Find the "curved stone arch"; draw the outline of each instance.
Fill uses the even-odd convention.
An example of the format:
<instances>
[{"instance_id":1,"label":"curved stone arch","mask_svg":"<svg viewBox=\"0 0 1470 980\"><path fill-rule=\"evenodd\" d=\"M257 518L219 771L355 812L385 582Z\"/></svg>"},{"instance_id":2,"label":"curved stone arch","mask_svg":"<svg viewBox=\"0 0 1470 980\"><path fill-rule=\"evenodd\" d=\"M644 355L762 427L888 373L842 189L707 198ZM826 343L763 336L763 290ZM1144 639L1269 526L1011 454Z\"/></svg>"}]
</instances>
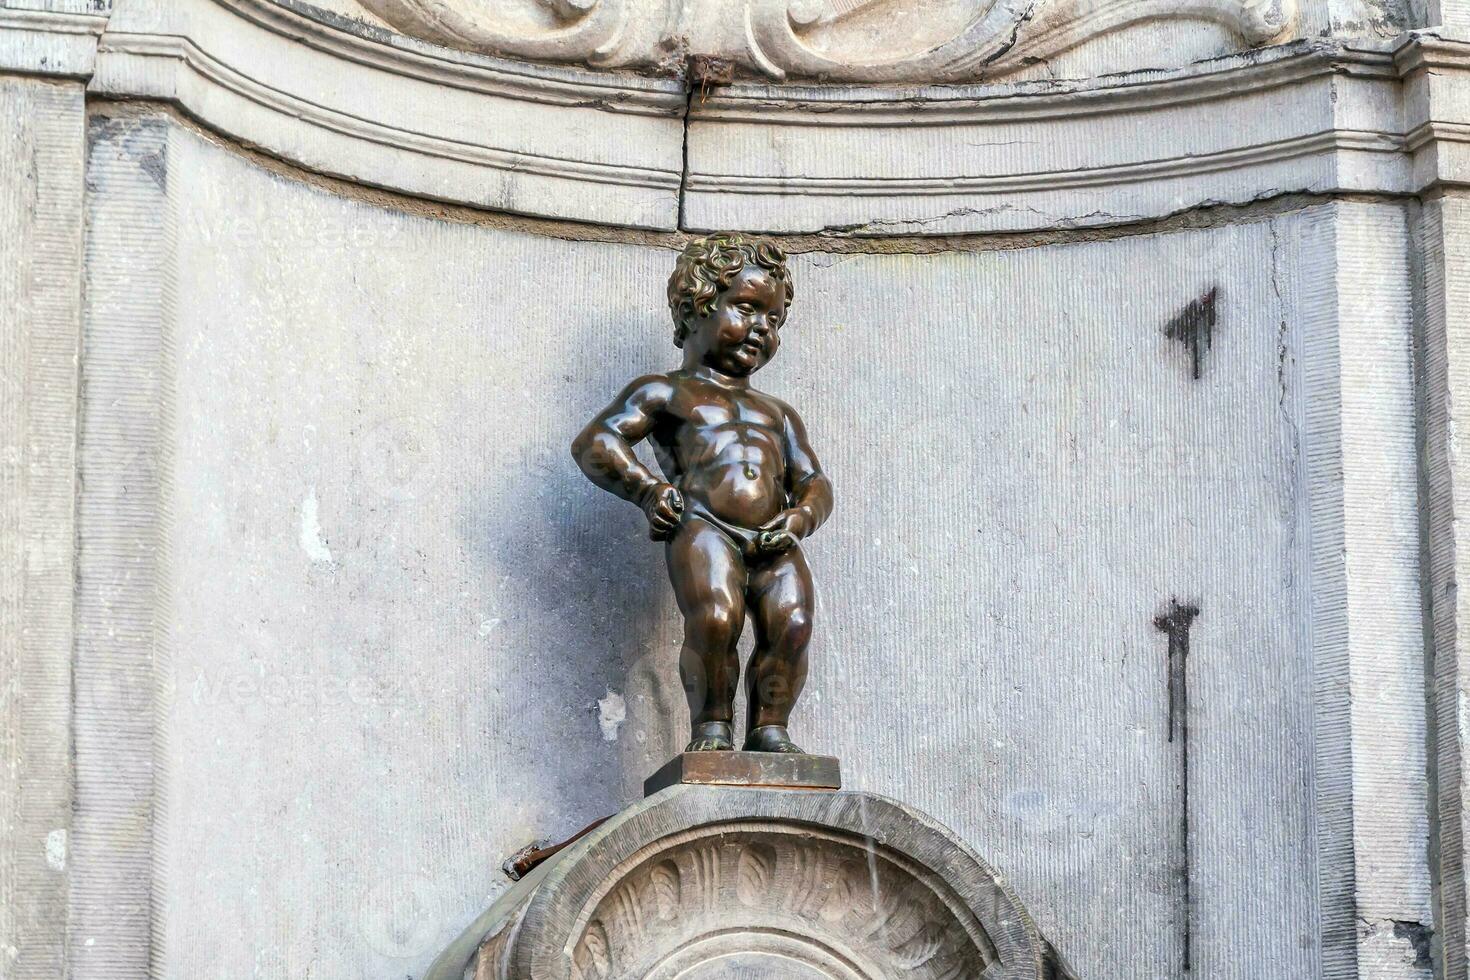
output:
<instances>
[{"instance_id":1,"label":"curved stone arch","mask_svg":"<svg viewBox=\"0 0 1470 980\"><path fill-rule=\"evenodd\" d=\"M679 80L509 60L459 51L274 0L178 0L161 8L127 5L111 16L88 89L99 97L166 101L209 130L304 170L357 185L486 211L580 223L570 234L701 232L736 227L767 233L930 236L1104 226L1163 218L1201 204L1242 204L1290 193L1412 193L1438 178L1422 141L1409 139L1401 104L1413 58L1325 43L1283 45L1168 69L1067 82L923 87L730 85L691 101ZM1236 26L1256 39L1280 25L1288 0L1171 0L1177 12L1230 21L1235 10L1253 12ZM1062 13L1080 0L1049 0L1024 27L1029 44L1063 50L1077 38ZM1274 112L1283 99L1333 111L1353 128L1322 129L1319 114ZM602 4L554 0L576 25L603 14ZM1128 17L1155 0L1091 4L1095 16ZM639 28L667 33L671 25L659 21ZM993 64L1023 56L1018 44Z\"/></svg>"}]
</instances>

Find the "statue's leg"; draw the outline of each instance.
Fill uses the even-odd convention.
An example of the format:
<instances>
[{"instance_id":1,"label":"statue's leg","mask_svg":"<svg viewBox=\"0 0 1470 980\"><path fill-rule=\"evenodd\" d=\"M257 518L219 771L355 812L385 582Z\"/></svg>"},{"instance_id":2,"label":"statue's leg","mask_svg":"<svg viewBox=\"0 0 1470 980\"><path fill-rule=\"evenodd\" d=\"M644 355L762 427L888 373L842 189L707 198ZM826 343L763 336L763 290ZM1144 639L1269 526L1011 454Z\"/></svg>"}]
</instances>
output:
<instances>
[{"instance_id":1,"label":"statue's leg","mask_svg":"<svg viewBox=\"0 0 1470 980\"><path fill-rule=\"evenodd\" d=\"M668 572L685 625L683 646L680 655L680 674L689 704L693 739L686 751L733 750L732 720L739 669L737 646L744 626L746 573L740 553L726 534L698 517L687 516L666 547Z\"/></svg>"},{"instance_id":2,"label":"statue's leg","mask_svg":"<svg viewBox=\"0 0 1470 980\"><path fill-rule=\"evenodd\" d=\"M787 729L790 712L806 681L806 652L811 637L814 591L809 569L799 548L793 547L750 571L747 599L755 624L756 646L746 678L749 711L745 749L757 751L801 752L791 741Z\"/></svg>"}]
</instances>

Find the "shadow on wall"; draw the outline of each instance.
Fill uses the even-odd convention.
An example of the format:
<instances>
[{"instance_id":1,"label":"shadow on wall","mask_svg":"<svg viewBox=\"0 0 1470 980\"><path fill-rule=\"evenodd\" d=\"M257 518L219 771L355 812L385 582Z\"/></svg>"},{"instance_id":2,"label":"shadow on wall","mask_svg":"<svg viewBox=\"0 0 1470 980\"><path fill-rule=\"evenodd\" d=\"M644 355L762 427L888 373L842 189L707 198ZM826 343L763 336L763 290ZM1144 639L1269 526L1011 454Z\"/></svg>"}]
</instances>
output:
<instances>
[{"instance_id":1,"label":"shadow on wall","mask_svg":"<svg viewBox=\"0 0 1470 980\"><path fill-rule=\"evenodd\" d=\"M511 597L525 621L514 642L512 659L493 683L513 691L508 732L496 733L525 752L520 782L540 786L538 796L555 804L543 832L564 837L580 828L578 821L611 814L641 795L641 781L680 748L684 707L667 623L674 604L663 571L662 546L648 541L639 509L591 485L570 458L570 442L589 418L630 380L626 359L614 358L598 362L595 373L575 377L569 398L547 400L531 438L551 445L530 447L531 466L513 451L488 452L481 484L466 496L459 530L473 564L470 573L486 589Z\"/></svg>"}]
</instances>

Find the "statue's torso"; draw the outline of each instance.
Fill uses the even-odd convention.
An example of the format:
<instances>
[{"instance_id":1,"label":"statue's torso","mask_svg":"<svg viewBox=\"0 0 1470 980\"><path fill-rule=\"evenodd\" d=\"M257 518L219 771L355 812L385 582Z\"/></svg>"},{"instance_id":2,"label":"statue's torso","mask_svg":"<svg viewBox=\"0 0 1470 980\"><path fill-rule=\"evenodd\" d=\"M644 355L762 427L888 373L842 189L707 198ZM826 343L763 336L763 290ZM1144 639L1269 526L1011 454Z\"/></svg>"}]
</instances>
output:
<instances>
[{"instance_id":1,"label":"statue's torso","mask_svg":"<svg viewBox=\"0 0 1470 980\"><path fill-rule=\"evenodd\" d=\"M784 422L781 405L767 395L748 389L732 389L676 372L669 376L675 390L650 438L667 479L681 490L688 502L701 506L728 523L752 529L769 520L787 506Z\"/></svg>"}]
</instances>

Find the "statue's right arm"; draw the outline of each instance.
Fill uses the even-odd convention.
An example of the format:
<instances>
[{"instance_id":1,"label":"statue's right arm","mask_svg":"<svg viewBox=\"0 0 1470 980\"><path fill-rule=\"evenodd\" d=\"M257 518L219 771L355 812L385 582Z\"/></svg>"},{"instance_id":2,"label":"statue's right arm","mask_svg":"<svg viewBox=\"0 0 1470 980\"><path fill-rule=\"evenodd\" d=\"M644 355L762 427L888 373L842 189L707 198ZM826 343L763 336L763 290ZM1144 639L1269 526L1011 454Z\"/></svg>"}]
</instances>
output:
<instances>
[{"instance_id":1,"label":"statue's right arm","mask_svg":"<svg viewBox=\"0 0 1470 980\"><path fill-rule=\"evenodd\" d=\"M574 459L587 477L599 487L643 507L652 494L665 483L649 470L636 456L633 447L648 435L672 395L671 383L663 376L647 376L633 381L601 412L590 421L573 442L571 449Z\"/></svg>"}]
</instances>

